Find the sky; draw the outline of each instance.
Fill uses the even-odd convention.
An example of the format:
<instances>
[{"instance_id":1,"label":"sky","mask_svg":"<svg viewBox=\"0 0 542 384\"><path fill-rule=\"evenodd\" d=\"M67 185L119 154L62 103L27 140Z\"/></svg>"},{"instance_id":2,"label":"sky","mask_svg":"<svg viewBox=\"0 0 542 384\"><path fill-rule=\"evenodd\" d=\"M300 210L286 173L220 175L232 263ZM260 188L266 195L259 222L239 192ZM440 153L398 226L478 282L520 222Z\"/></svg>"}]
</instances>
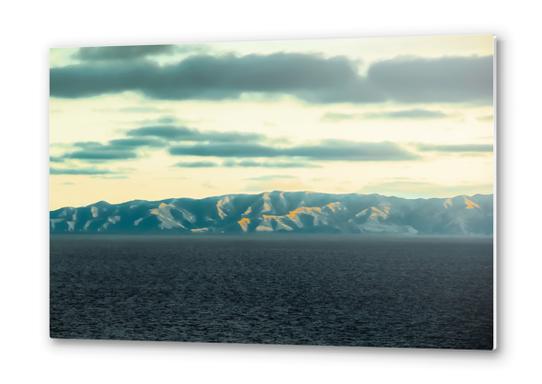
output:
<instances>
[{"instance_id":1,"label":"sky","mask_svg":"<svg viewBox=\"0 0 542 384\"><path fill-rule=\"evenodd\" d=\"M244 42L141 46L54 48L50 49L50 209L84 206L103 200L113 204L139 199L160 200L175 197L199 198L237 193L256 193L275 190L293 191L306 190L330 193L372 193L409 198L451 197L459 195L489 194L493 192L493 114L493 60L494 40L492 35Z\"/></svg>"}]
</instances>

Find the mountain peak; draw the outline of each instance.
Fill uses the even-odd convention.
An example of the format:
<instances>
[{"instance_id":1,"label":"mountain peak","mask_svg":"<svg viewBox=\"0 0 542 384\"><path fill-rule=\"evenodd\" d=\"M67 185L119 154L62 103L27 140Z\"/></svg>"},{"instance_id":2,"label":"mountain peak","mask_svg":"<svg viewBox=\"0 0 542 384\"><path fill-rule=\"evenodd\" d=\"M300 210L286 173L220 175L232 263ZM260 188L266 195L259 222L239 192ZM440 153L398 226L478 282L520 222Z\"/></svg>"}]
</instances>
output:
<instances>
[{"instance_id":1,"label":"mountain peak","mask_svg":"<svg viewBox=\"0 0 542 384\"><path fill-rule=\"evenodd\" d=\"M89 206L99 207L102 206L111 206L111 204L105 201L102 200L100 201L90 205Z\"/></svg>"}]
</instances>

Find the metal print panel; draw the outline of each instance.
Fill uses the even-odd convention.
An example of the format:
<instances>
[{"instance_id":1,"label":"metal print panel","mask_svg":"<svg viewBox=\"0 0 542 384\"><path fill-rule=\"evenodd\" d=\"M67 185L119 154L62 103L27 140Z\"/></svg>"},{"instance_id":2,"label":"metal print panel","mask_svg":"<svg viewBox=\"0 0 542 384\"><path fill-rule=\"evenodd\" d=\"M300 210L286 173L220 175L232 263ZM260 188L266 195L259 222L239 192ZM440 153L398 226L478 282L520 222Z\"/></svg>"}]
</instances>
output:
<instances>
[{"instance_id":1,"label":"metal print panel","mask_svg":"<svg viewBox=\"0 0 542 384\"><path fill-rule=\"evenodd\" d=\"M129 340L491 350L495 348L494 290L494 37L489 35L451 36L68 48L51 49L50 58L50 334L52 338Z\"/></svg>"}]
</instances>

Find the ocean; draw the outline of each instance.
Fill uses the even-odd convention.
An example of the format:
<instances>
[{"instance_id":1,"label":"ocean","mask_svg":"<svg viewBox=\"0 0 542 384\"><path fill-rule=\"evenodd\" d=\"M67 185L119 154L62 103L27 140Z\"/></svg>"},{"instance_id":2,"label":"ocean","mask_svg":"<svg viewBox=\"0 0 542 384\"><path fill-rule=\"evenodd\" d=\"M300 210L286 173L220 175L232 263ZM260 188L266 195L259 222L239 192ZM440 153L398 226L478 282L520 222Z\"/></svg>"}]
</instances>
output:
<instances>
[{"instance_id":1,"label":"ocean","mask_svg":"<svg viewBox=\"0 0 542 384\"><path fill-rule=\"evenodd\" d=\"M491 350L493 346L493 238L371 237L336 235L178 235L51 234L50 243L50 337L62 339L145 340L190 342L422 348L474 349Z\"/></svg>"}]
</instances>

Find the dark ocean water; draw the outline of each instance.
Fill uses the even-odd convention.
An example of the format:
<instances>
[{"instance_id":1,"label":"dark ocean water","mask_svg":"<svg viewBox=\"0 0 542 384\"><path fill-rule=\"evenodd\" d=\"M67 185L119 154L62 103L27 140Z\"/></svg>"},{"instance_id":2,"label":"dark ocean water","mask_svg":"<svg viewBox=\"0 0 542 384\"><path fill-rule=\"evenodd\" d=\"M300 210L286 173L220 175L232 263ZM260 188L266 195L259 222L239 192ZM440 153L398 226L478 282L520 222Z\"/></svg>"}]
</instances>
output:
<instances>
[{"instance_id":1,"label":"dark ocean water","mask_svg":"<svg viewBox=\"0 0 542 384\"><path fill-rule=\"evenodd\" d=\"M184 236L52 235L51 240L50 275L50 329L52 338L105 339L357 346L481 349L493 349L493 252L491 239L442 238L368 238L352 236Z\"/></svg>"}]
</instances>

